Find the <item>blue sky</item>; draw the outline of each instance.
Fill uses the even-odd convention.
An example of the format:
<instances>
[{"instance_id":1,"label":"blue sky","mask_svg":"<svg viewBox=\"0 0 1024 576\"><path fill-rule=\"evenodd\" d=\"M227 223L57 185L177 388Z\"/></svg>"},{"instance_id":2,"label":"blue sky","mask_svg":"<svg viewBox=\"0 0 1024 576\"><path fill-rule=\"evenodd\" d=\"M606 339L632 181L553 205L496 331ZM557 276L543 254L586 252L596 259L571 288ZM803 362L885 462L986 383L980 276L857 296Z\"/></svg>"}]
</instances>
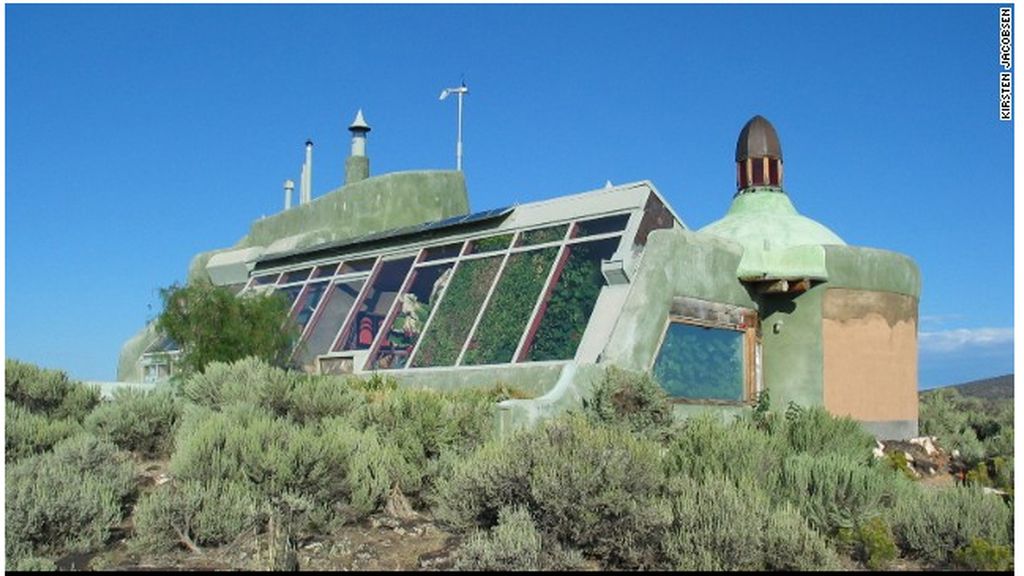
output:
<instances>
[{"instance_id":1,"label":"blue sky","mask_svg":"<svg viewBox=\"0 0 1024 576\"><path fill-rule=\"evenodd\" d=\"M314 198L340 185L349 143L348 125L359 107L372 127L368 148L372 173L454 167L455 102L438 102L439 91L466 79L464 167L473 211L580 192L615 183L650 179L691 228L699 228L724 215L734 190L733 150L739 129L754 113L766 116L779 132L786 160L786 189L800 212L827 225L850 244L895 250L914 257L922 272L920 382L926 387L1013 372L1013 123L998 122L998 8L994 5L885 6L511 5L278 6L270 5L6 5L6 356L64 369L78 379L112 380L120 345L160 311L158 289L184 279L193 254L235 244L255 218L281 210L283 179L297 180L306 138L314 139Z\"/></svg>"}]
</instances>

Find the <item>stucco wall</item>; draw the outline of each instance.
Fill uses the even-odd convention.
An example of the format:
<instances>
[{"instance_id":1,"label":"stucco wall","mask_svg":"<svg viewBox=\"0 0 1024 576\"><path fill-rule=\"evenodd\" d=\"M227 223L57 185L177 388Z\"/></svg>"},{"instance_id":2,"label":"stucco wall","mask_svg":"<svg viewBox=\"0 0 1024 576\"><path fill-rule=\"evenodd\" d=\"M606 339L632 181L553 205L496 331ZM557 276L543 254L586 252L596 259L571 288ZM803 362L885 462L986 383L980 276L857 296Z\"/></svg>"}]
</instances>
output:
<instances>
[{"instance_id":1,"label":"stucco wall","mask_svg":"<svg viewBox=\"0 0 1024 576\"><path fill-rule=\"evenodd\" d=\"M917 300L910 296L886 292L843 289L826 290L823 304L824 398L826 408L834 414L850 416L857 420L877 422L900 421L916 421L918 413L917 372Z\"/></svg>"}]
</instances>

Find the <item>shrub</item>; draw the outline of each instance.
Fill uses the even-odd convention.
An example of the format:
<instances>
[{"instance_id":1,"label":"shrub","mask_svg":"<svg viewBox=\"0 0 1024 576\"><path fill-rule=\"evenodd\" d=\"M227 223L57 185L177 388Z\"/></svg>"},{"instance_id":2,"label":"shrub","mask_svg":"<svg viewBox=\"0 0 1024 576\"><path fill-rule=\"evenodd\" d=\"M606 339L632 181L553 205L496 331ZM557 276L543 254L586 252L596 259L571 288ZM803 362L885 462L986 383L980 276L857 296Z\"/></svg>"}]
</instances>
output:
<instances>
[{"instance_id":1,"label":"shrub","mask_svg":"<svg viewBox=\"0 0 1024 576\"><path fill-rule=\"evenodd\" d=\"M610 423L621 423L636 433L660 436L665 435L673 423L672 409L667 395L650 374L629 372L612 366L606 370L601 379L593 388L590 398L583 401L584 411L593 422Z\"/></svg>"},{"instance_id":2,"label":"shrub","mask_svg":"<svg viewBox=\"0 0 1024 576\"><path fill-rule=\"evenodd\" d=\"M287 396L287 413L298 422L313 422L325 418L337 416L353 418L365 403L365 396L345 382L331 377L298 375L292 378L292 383Z\"/></svg>"},{"instance_id":3,"label":"shrub","mask_svg":"<svg viewBox=\"0 0 1024 576\"><path fill-rule=\"evenodd\" d=\"M15 563L13 570L18 572L25 571L38 571L57 572L57 566L52 560L45 558L32 556L22 558Z\"/></svg>"},{"instance_id":4,"label":"shrub","mask_svg":"<svg viewBox=\"0 0 1024 576\"><path fill-rule=\"evenodd\" d=\"M935 565L945 565L951 562L954 551L971 544L972 539L981 538L994 545L1001 546L1011 544L1012 511L999 497L984 494L979 487L962 487L937 491L920 490L902 495L893 506L891 526L897 543L905 553L925 560Z\"/></svg>"},{"instance_id":5,"label":"shrub","mask_svg":"<svg viewBox=\"0 0 1024 576\"><path fill-rule=\"evenodd\" d=\"M384 444L379 440L376 430L371 428L360 435L348 463L346 480L350 486L351 495L350 500L352 512L355 517L361 517L378 509L384 502L391 488L396 486L405 493L419 492L422 473L406 460L397 446L390 444Z\"/></svg>"},{"instance_id":6,"label":"shrub","mask_svg":"<svg viewBox=\"0 0 1024 576\"><path fill-rule=\"evenodd\" d=\"M289 313L290 303L281 295L275 292L264 294L251 293L236 297L232 290L199 280L182 287L176 284L161 290L163 309L157 320L156 328L179 345L181 352L178 362L178 369L185 374L203 371L208 364L215 361L230 362L250 356L255 356L275 365L283 365L287 362L297 328Z\"/></svg>"},{"instance_id":7,"label":"shrub","mask_svg":"<svg viewBox=\"0 0 1024 576\"><path fill-rule=\"evenodd\" d=\"M972 538L970 544L954 552L954 560L957 566L971 570L980 571L1011 571L1013 563L1013 553L1011 547L1003 545L994 545L981 538Z\"/></svg>"},{"instance_id":8,"label":"shrub","mask_svg":"<svg viewBox=\"0 0 1024 576\"><path fill-rule=\"evenodd\" d=\"M8 400L6 404L5 437L5 458L8 463L29 456L42 453L50 449L59 442L82 432L83 428L78 422L70 418L58 419L51 419L45 416L36 414Z\"/></svg>"},{"instance_id":9,"label":"shrub","mask_svg":"<svg viewBox=\"0 0 1024 576\"><path fill-rule=\"evenodd\" d=\"M100 394L99 390L76 381L71 381L63 371L45 369L15 360L7 359L5 365L5 394L7 399L35 413L44 415L57 420L68 418L79 422L100 402Z\"/></svg>"},{"instance_id":10,"label":"shrub","mask_svg":"<svg viewBox=\"0 0 1024 576\"><path fill-rule=\"evenodd\" d=\"M208 364L203 372L190 375L182 383L182 393L184 397L199 405L217 409L240 402L263 406L273 413L280 416L287 413L292 377L283 370L255 357L247 357L231 362L223 362L215 361Z\"/></svg>"},{"instance_id":11,"label":"shrub","mask_svg":"<svg viewBox=\"0 0 1024 576\"><path fill-rule=\"evenodd\" d=\"M497 524L499 512L505 505L526 505L541 532L585 553L604 558L610 565L639 566L652 564L658 535L671 523L671 511L667 502L659 497L664 485L658 445L639 438L621 428L590 425L582 416L570 415L544 423L533 430L522 431L506 441L489 443L463 461L456 464L451 477L440 481L435 517L459 531L475 526L489 528Z\"/></svg>"},{"instance_id":12,"label":"shrub","mask_svg":"<svg viewBox=\"0 0 1024 576\"><path fill-rule=\"evenodd\" d=\"M817 571L836 570L840 568L838 557L821 534L809 526L806 521L790 503L784 503L768 517L764 532L764 569L771 571Z\"/></svg>"},{"instance_id":13,"label":"shrub","mask_svg":"<svg viewBox=\"0 0 1024 576\"><path fill-rule=\"evenodd\" d=\"M832 452L847 454L853 457L861 457L866 461L870 456L872 448L876 446L874 438L863 429L860 424L848 417L837 417L830 414L823 408L819 407L802 408L792 404L787 412L785 429L787 439L793 450L817 455Z\"/></svg>"},{"instance_id":14,"label":"shrub","mask_svg":"<svg viewBox=\"0 0 1024 576\"><path fill-rule=\"evenodd\" d=\"M719 416L712 413L704 413L687 420L671 439L664 459L666 471L670 476L682 474L700 480L714 476L730 478L737 482L755 483L768 491L777 483L780 470L780 464L788 451L784 438L762 432L752 420L741 419L727 425Z\"/></svg>"},{"instance_id":15,"label":"shrub","mask_svg":"<svg viewBox=\"0 0 1024 576\"><path fill-rule=\"evenodd\" d=\"M135 549L150 552L162 552L184 545L194 548L229 543L247 530L255 528L261 519L261 511L258 506L258 498L245 482L213 480L207 482L187 480L168 484L142 498L136 507L134 516L135 536L131 542Z\"/></svg>"},{"instance_id":16,"label":"shrub","mask_svg":"<svg viewBox=\"0 0 1024 576\"><path fill-rule=\"evenodd\" d=\"M854 529L841 528L838 533L838 539L853 548L853 556L872 570L883 570L897 555L897 549L889 526L879 515L872 518L867 522L858 526Z\"/></svg>"},{"instance_id":17,"label":"shrub","mask_svg":"<svg viewBox=\"0 0 1024 576\"><path fill-rule=\"evenodd\" d=\"M455 565L455 570L488 571L506 571L569 570L578 569L582 563L582 558L577 552L565 552L557 542L545 545L543 536L536 527L528 511L522 507L504 507L499 513L498 523L493 530L476 532L460 547Z\"/></svg>"},{"instance_id":18,"label":"shrub","mask_svg":"<svg viewBox=\"0 0 1024 576\"><path fill-rule=\"evenodd\" d=\"M122 520L124 506L134 490L134 473L127 454L118 451L114 445L86 434L63 440L50 452L24 459L7 470L6 487L7 562L16 562L19 557L30 554L56 555L71 551L83 552L98 547L106 540L111 529Z\"/></svg>"},{"instance_id":19,"label":"shrub","mask_svg":"<svg viewBox=\"0 0 1024 576\"><path fill-rule=\"evenodd\" d=\"M905 481L890 470L868 465L859 458L840 453L831 453L816 457L808 454L799 454L788 457L782 462L782 494L797 506L812 525L827 535L833 535L841 528L853 529L878 514L893 501L898 480Z\"/></svg>"},{"instance_id":20,"label":"shrub","mask_svg":"<svg viewBox=\"0 0 1024 576\"><path fill-rule=\"evenodd\" d=\"M136 452L145 456L157 456L169 453L175 429L181 414L181 408L178 401L169 390L151 391L141 391L129 388L115 390L112 401L103 403L90 414L85 423L86 429L98 436L107 438L120 448Z\"/></svg>"}]
</instances>

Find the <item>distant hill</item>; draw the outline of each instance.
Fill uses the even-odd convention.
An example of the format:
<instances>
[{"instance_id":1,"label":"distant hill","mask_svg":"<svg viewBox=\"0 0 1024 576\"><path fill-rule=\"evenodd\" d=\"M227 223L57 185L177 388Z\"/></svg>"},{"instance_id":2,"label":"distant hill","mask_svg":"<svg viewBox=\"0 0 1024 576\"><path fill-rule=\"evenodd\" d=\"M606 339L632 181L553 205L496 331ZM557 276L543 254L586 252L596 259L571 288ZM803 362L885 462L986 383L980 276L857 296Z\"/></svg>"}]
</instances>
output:
<instances>
[{"instance_id":1,"label":"distant hill","mask_svg":"<svg viewBox=\"0 0 1024 576\"><path fill-rule=\"evenodd\" d=\"M937 388L931 390L937 390L945 388L955 388L962 396L973 397L988 400L1012 400L1014 397L1014 374L1007 375L973 381L965 383Z\"/></svg>"}]
</instances>

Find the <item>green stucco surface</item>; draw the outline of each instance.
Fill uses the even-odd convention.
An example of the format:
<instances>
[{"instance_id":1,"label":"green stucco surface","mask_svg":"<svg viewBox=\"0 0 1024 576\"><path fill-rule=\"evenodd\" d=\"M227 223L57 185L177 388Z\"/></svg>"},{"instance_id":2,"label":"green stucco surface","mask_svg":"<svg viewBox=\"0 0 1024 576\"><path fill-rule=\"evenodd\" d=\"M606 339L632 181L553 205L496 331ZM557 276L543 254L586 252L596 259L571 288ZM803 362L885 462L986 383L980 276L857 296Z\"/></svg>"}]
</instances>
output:
<instances>
[{"instance_id":1,"label":"green stucco surface","mask_svg":"<svg viewBox=\"0 0 1024 576\"><path fill-rule=\"evenodd\" d=\"M830 278L829 283L830 287L891 292L919 298L921 290L921 279L918 267L909 257L898 253L879 249L843 246L828 246L824 248Z\"/></svg>"},{"instance_id":2,"label":"green stucco surface","mask_svg":"<svg viewBox=\"0 0 1024 576\"><path fill-rule=\"evenodd\" d=\"M769 392L773 407L784 410L790 401L806 406L822 406L824 402L823 376L822 303L825 285L818 285L803 293L795 295L767 295L761 298L760 307L762 338L762 370L764 386Z\"/></svg>"},{"instance_id":3,"label":"green stucco surface","mask_svg":"<svg viewBox=\"0 0 1024 576\"><path fill-rule=\"evenodd\" d=\"M561 362L478 367L463 367L456 369L422 369L385 371L380 373L393 377L404 386L425 387L437 390L451 390L473 388L488 388L500 383L535 397L541 396L549 391L556 383L565 363Z\"/></svg>"},{"instance_id":4,"label":"green stucco surface","mask_svg":"<svg viewBox=\"0 0 1024 576\"><path fill-rule=\"evenodd\" d=\"M685 296L751 308L755 307L750 295L735 277L735 270L741 256L736 245L714 237L686 230L655 230L650 234L644 254L632 281L632 286L602 356L601 363L612 363L627 369L640 371L649 369L654 358L666 324L672 297Z\"/></svg>"},{"instance_id":5,"label":"green stucco surface","mask_svg":"<svg viewBox=\"0 0 1024 576\"><path fill-rule=\"evenodd\" d=\"M787 195L778 188L753 188L735 197L727 213L723 218L704 227L699 232L717 236L739 243L743 249L743 255L735 271L737 277L742 279L773 278L806 278L825 279L827 275L824 254L820 247L824 245L845 245L844 241L825 226L798 213Z\"/></svg>"}]
</instances>

